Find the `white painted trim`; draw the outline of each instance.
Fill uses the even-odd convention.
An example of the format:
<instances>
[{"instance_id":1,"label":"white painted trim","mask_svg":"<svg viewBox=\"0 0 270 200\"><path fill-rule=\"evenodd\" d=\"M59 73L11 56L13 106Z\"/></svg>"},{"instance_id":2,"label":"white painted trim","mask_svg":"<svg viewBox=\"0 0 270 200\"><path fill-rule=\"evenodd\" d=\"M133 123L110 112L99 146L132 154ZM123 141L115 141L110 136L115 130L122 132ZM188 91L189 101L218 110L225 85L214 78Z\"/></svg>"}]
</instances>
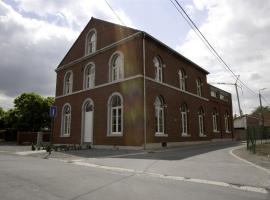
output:
<instances>
[{"instance_id":1,"label":"white painted trim","mask_svg":"<svg viewBox=\"0 0 270 200\"><path fill-rule=\"evenodd\" d=\"M84 67L83 78L83 88L84 90L89 89L91 89L95 87L95 68L96 70L94 62L90 61L92 62L88 62ZM93 87L87 88L86 85L86 78L85 80L86 76L86 69L90 66L88 65L92 65L94 68L94 83Z\"/></svg>"},{"instance_id":2,"label":"white painted trim","mask_svg":"<svg viewBox=\"0 0 270 200\"><path fill-rule=\"evenodd\" d=\"M81 109L81 144L85 143L84 142L84 127L85 123L84 125L85 121L85 106L87 102L90 102L93 106L93 115L92 122L93 120L92 125L92 144L93 146L94 136L94 131L93 133L94 127L94 101L90 98L86 98L83 102Z\"/></svg>"},{"instance_id":3,"label":"white painted trim","mask_svg":"<svg viewBox=\"0 0 270 200\"><path fill-rule=\"evenodd\" d=\"M155 135L157 137L168 137L168 134L162 133L160 133L156 132Z\"/></svg>"},{"instance_id":4,"label":"white painted trim","mask_svg":"<svg viewBox=\"0 0 270 200\"><path fill-rule=\"evenodd\" d=\"M89 55L86 55L82 57L68 63L63 65L62 66L55 69L56 73L57 72L73 65L83 61L94 56L114 47L122 44L137 37L137 36L141 34L141 32L137 32L137 33L131 35L118 41L111 44L98 50L93 53Z\"/></svg>"},{"instance_id":5,"label":"white painted trim","mask_svg":"<svg viewBox=\"0 0 270 200\"><path fill-rule=\"evenodd\" d=\"M73 71L71 70L67 70L69 71L65 72L63 83L63 90L62 94L65 95L72 94L73 90ZM66 94L66 80L67 76L70 72L70 79L71 85L70 92Z\"/></svg>"},{"instance_id":6,"label":"white painted trim","mask_svg":"<svg viewBox=\"0 0 270 200\"><path fill-rule=\"evenodd\" d=\"M203 100L208 101L209 101L209 99L202 97L187 91L184 91L174 86L170 85L166 83L156 81L156 80L149 77L146 77L147 80L157 83L170 88L186 94L191 95L191 96L196 97Z\"/></svg>"},{"instance_id":7,"label":"white painted trim","mask_svg":"<svg viewBox=\"0 0 270 200\"><path fill-rule=\"evenodd\" d=\"M123 136L124 126L123 127L124 123L123 124L124 116L123 118L124 114L124 100L122 94L118 92L115 92L111 94L108 99L107 104L107 136L110 137L119 137ZM111 100L112 97L116 95L119 96L121 100L121 131L123 132L111 133L111 108L110 104Z\"/></svg>"},{"instance_id":8,"label":"white painted trim","mask_svg":"<svg viewBox=\"0 0 270 200\"><path fill-rule=\"evenodd\" d=\"M71 131L72 114L72 108L70 104L71 103L66 103L62 106L61 117L61 128L60 137L70 137ZM65 106L69 106L70 110L70 133L68 134L63 134L63 126L64 120L63 122L64 118L63 120L63 114Z\"/></svg>"},{"instance_id":9,"label":"white painted trim","mask_svg":"<svg viewBox=\"0 0 270 200\"><path fill-rule=\"evenodd\" d=\"M93 29L90 29L86 35L85 42L85 56L91 55L92 54L96 52L97 50L97 32L95 28L91 28ZM91 32L95 32L94 33L96 37L95 46L95 51L94 51L90 53L88 53L88 39L89 35Z\"/></svg>"},{"instance_id":10,"label":"white painted trim","mask_svg":"<svg viewBox=\"0 0 270 200\"><path fill-rule=\"evenodd\" d=\"M125 73L123 72L125 72L124 68L125 68L124 58L124 54L120 51L118 51L120 50L116 51L110 56L108 64L109 68L109 73L108 82L115 82L121 80L123 80L125 77ZM119 55L121 57L122 61L122 66L120 66L120 70L122 70L121 72L123 77L116 80L112 80L112 62L115 55Z\"/></svg>"},{"instance_id":11,"label":"white painted trim","mask_svg":"<svg viewBox=\"0 0 270 200\"><path fill-rule=\"evenodd\" d=\"M143 75L137 75L133 76L123 79L113 82L109 82L109 83L102 84L95 86L92 88L81 90L79 90L70 94L65 95L61 95L54 98L57 99L58 99L68 96L80 93L87 91L92 90L99 88L100 88L111 85L115 84L120 83L131 80L138 78L143 78Z\"/></svg>"}]
</instances>

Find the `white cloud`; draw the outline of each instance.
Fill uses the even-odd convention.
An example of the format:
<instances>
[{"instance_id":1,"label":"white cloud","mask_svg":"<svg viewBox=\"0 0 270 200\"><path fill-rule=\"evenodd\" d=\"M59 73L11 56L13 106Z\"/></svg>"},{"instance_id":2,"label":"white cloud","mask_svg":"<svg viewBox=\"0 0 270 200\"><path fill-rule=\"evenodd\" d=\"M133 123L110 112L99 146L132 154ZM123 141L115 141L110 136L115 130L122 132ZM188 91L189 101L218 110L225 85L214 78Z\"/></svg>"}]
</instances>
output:
<instances>
[{"instance_id":1,"label":"white cloud","mask_svg":"<svg viewBox=\"0 0 270 200\"><path fill-rule=\"evenodd\" d=\"M23 92L36 92L46 96L50 95L53 96L55 88L55 74L54 70L68 50L85 25L92 16L99 17L117 23L117 19L112 12L104 2L91 0L82 0L75 3L71 0L59 0L55 1L41 0L13 0L13 7L4 1L0 1L0 70L0 107L8 108L12 106L12 99ZM131 21L125 13L120 9L116 9L116 11L127 25L132 25Z\"/></svg>"},{"instance_id":2,"label":"white cloud","mask_svg":"<svg viewBox=\"0 0 270 200\"><path fill-rule=\"evenodd\" d=\"M269 16L270 2L262 1L256 1L256 4L252 1L238 0L193 0L193 6L198 10L206 9L208 13L208 17L199 27L202 32L236 74L240 74L243 81L256 92L262 87L266 87L270 89L269 79L270 67L270 50L268 41L270 33L270 20ZM177 47L178 51L208 70L211 73L208 78L209 82L220 82L221 79L224 82L234 82L233 78L226 71L213 55L207 49L194 33L192 30L187 35L185 42ZM251 93L247 89L243 88L243 96L241 96L241 102L245 112L250 112L258 103L258 99L257 95ZM233 87L227 86L218 86L229 91L235 96L235 91ZM235 99L234 97L234 112L238 112ZM265 91L264 94L269 99L270 93Z\"/></svg>"}]
</instances>

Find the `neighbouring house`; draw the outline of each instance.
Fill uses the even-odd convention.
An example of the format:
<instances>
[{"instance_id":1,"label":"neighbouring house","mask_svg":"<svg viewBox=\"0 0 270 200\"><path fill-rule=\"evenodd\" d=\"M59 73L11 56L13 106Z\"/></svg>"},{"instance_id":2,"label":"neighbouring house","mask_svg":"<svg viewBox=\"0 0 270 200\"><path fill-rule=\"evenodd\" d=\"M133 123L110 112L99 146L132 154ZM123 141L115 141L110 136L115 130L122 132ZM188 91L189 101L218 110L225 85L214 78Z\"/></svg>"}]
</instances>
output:
<instances>
[{"instance_id":1,"label":"neighbouring house","mask_svg":"<svg viewBox=\"0 0 270 200\"><path fill-rule=\"evenodd\" d=\"M54 124L53 139L54 144L90 144L96 146L134 146L139 147L155 145L168 145L177 144L189 141L205 141L220 138L233 138L232 119L232 103L230 94L207 83L207 71L150 35L142 31L108 22L96 18L92 18L86 26L59 65L56 70L57 75L55 104L59 110Z\"/></svg>"}]
</instances>

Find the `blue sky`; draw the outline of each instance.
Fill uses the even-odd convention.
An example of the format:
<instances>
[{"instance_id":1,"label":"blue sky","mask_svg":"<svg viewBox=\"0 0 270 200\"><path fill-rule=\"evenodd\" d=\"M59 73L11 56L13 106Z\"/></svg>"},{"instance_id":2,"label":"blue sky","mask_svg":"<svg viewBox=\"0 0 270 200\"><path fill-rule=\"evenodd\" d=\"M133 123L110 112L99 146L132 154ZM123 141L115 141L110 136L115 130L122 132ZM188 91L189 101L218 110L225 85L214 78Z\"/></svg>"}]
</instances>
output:
<instances>
[{"instance_id":1,"label":"blue sky","mask_svg":"<svg viewBox=\"0 0 270 200\"><path fill-rule=\"evenodd\" d=\"M7 109L13 106L12 100L22 92L37 92L46 96L53 96L55 91L55 74L54 70L86 24L92 16L105 20L120 23L107 5L104 0L56 0L5 0L0 2L0 106ZM270 18L269 13L270 5L269 1L235 0L178 0L204 34L224 59L249 87L254 90L255 94L244 88L240 95L243 111L247 113L254 109L258 104L257 92L261 88L266 87L263 93L269 104L270 96L270 85L269 81L270 65L270 46L268 42L270 33ZM227 82L234 82L232 77L202 43L175 9L169 0L107 0L127 26L131 26L147 32L203 67L211 73L208 77L208 81L212 83L220 81ZM238 112L237 107L234 88L230 86L218 86L232 93L234 113Z\"/></svg>"}]
</instances>

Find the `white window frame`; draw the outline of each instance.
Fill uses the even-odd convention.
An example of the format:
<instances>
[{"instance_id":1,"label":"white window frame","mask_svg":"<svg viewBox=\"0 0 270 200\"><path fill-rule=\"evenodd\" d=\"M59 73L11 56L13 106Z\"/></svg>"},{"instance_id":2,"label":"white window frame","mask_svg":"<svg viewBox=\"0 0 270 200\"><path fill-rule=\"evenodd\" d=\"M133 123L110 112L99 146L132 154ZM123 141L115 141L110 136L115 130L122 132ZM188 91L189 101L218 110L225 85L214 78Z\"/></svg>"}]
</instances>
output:
<instances>
[{"instance_id":1,"label":"white window frame","mask_svg":"<svg viewBox=\"0 0 270 200\"><path fill-rule=\"evenodd\" d=\"M117 92L115 92L109 97L108 102L108 111L107 128L107 136L122 136L123 134L123 114L124 116L123 107L123 98L121 94ZM113 123L112 125L113 117L113 113L114 109L116 112L116 118L120 117L119 116L119 110L121 113L121 117L120 115L121 121L121 131L118 130L118 120L116 120L116 127L117 131L113 132ZM119 97L121 101L121 105L120 106L112 107L112 106L111 102L113 97L114 97L117 96Z\"/></svg>"},{"instance_id":2,"label":"white window frame","mask_svg":"<svg viewBox=\"0 0 270 200\"><path fill-rule=\"evenodd\" d=\"M186 91L186 75L184 71L183 70L179 70L178 75L179 73L179 88L184 91Z\"/></svg>"},{"instance_id":3,"label":"white window frame","mask_svg":"<svg viewBox=\"0 0 270 200\"><path fill-rule=\"evenodd\" d=\"M213 132L220 132L218 131L218 127L217 120L218 114L216 110L215 109L212 116L213 124Z\"/></svg>"},{"instance_id":4,"label":"white window frame","mask_svg":"<svg viewBox=\"0 0 270 200\"><path fill-rule=\"evenodd\" d=\"M70 94L72 93L73 85L73 74L71 70L69 72L68 70L65 74L64 78L63 93L65 95ZM69 80L67 83L67 79L69 75Z\"/></svg>"},{"instance_id":5,"label":"white window frame","mask_svg":"<svg viewBox=\"0 0 270 200\"><path fill-rule=\"evenodd\" d=\"M196 81L197 93L198 96L202 96L202 84L201 79L197 79Z\"/></svg>"},{"instance_id":6,"label":"white window frame","mask_svg":"<svg viewBox=\"0 0 270 200\"><path fill-rule=\"evenodd\" d=\"M188 131L188 109L185 103L184 105L182 105L180 109L181 115L181 135L184 136L189 136Z\"/></svg>"},{"instance_id":7,"label":"white window frame","mask_svg":"<svg viewBox=\"0 0 270 200\"><path fill-rule=\"evenodd\" d=\"M165 127L164 110L164 103L163 99L159 96L157 97L156 97L154 105L155 107L155 136L167 136L167 134L165 134Z\"/></svg>"},{"instance_id":8,"label":"white window frame","mask_svg":"<svg viewBox=\"0 0 270 200\"><path fill-rule=\"evenodd\" d=\"M205 137L206 135L204 133L204 113L203 109L200 109L198 113L198 118L199 132L199 136L201 137Z\"/></svg>"},{"instance_id":9,"label":"white window frame","mask_svg":"<svg viewBox=\"0 0 270 200\"><path fill-rule=\"evenodd\" d=\"M96 51L97 39L97 33L96 29L91 29L87 34L86 39L85 50L85 54L88 55L94 53Z\"/></svg>"},{"instance_id":10,"label":"white window frame","mask_svg":"<svg viewBox=\"0 0 270 200\"><path fill-rule=\"evenodd\" d=\"M89 89L94 87L95 85L95 66L93 62L88 63L85 67L84 72L84 89ZM88 71L90 67L90 72L88 75Z\"/></svg>"},{"instance_id":11,"label":"white window frame","mask_svg":"<svg viewBox=\"0 0 270 200\"><path fill-rule=\"evenodd\" d=\"M224 121L225 131L226 133L230 133L229 124L229 116L227 111L224 116Z\"/></svg>"},{"instance_id":12,"label":"white window frame","mask_svg":"<svg viewBox=\"0 0 270 200\"><path fill-rule=\"evenodd\" d=\"M67 104L64 104L62 108L61 123L61 137L69 137L71 132L71 117L72 117L71 112L71 110L72 112L71 107L69 103L65 103ZM65 112L67 107L68 107L70 111L69 114L66 114Z\"/></svg>"},{"instance_id":13,"label":"white window frame","mask_svg":"<svg viewBox=\"0 0 270 200\"><path fill-rule=\"evenodd\" d=\"M156 57L158 56L154 57L153 61L155 68L155 80L159 82L163 82L163 71L162 67L163 69L163 64L160 58L161 57Z\"/></svg>"},{"instance_id":14,"label":"white window frame","mask_svg":"<svg viewBox=\"0 0 270 200\"><path fill-rule=\"evenodd\" d=\"M113 53L109 60L109 69L110 67L109 74L109 78L110 82L113 82L118 81L122 79L124 79L124 56L122 52L118 51ZM116 61L117 58L115 57L117 57L122 60L120 60L120 64L118 65L114 65Z\"/></svg>"}]
</instances>

